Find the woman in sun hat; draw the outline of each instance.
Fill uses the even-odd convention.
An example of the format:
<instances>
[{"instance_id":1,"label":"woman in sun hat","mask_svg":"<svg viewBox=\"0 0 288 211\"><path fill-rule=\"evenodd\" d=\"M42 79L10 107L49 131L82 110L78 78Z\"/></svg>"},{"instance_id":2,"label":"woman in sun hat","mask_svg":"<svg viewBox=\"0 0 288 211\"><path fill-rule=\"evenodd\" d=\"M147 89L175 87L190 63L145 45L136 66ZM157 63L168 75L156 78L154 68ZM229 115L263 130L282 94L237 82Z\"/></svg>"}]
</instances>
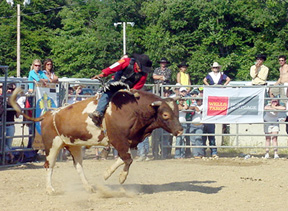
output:
<instances>
[{"instance_id":1,"label":"woman in sun hat","mask_svg":"<svg viewBox=\"0 0 288 211\"><path fill-rule=\"evenodd\" d=\"M222 72L220 72L221 67L222 66L217 63L219 62L214 62L211 68L212 71L206 75L206 76L203 80L203 82L204 84L209 86L210 85L227 85L231 80L227 75Z\"/></svg>"}]
</instances>

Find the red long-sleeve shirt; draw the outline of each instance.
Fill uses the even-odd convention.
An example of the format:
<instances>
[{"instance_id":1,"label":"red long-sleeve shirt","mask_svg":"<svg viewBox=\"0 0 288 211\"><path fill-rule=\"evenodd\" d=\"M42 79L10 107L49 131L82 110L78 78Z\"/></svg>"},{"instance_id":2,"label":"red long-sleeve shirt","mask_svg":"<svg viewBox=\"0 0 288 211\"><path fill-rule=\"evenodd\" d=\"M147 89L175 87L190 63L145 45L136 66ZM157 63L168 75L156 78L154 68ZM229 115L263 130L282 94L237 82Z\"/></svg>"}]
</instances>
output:
<instances>
[{"instance_id":1,"label":"red long-sleeve shirt","mask_svg":"<svg viewBox=\"0 0 288 211\"><path fill-rule=\"evenodd\" d=\"M131 58L125 58L118 61L107 68L102 70L103 76L105 77L109 75L125 69L130 63ZM135 89L139 90L140 89L143 87L147 79L147 73L145 73L140 79L132 88ZM134 72L138 72L136 68L136 62L134 65Z\"/></svg>"}]
</instances>

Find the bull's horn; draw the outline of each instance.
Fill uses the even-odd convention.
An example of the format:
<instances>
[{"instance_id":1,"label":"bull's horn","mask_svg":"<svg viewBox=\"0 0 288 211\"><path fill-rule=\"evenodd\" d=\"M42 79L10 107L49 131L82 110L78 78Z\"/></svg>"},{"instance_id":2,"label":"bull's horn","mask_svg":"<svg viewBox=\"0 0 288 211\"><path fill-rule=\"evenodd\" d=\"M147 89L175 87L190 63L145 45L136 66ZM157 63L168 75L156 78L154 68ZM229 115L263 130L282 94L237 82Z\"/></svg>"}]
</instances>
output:
<instances>
[{"instance_id":1,"label":"bull's horn","mask_svg":"<svg viewBox=\"0 0 288 211\"><path fill-rule=\"evenodd\" d=\"M162 101L156 101L152 103L151 102L151 106L160 106L162 103Z\"/></svg>"}]
</instances>

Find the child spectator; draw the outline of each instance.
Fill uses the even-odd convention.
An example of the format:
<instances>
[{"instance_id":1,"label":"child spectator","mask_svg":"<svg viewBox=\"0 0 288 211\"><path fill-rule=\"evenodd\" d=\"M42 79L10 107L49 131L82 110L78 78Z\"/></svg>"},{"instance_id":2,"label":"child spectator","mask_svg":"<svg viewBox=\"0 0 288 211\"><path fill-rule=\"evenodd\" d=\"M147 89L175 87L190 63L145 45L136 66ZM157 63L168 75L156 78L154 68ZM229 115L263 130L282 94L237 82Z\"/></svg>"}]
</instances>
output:
<instances>
[{"instance_id":1,"label":"child spectator","mask_svg":"<svg viewBox=\"0 0 288 211\"><path fill-rule=\"evenodd\" d=\"M179 71L177 74L177 83L181 84L182 85L191 85L191 82L189 74L186 72L188 67L190 66L185 62L180 62L182 63L178 65ZM187 91L189 92L190 91L190 87L187 87Z\"/></svg>"}]
</instances>

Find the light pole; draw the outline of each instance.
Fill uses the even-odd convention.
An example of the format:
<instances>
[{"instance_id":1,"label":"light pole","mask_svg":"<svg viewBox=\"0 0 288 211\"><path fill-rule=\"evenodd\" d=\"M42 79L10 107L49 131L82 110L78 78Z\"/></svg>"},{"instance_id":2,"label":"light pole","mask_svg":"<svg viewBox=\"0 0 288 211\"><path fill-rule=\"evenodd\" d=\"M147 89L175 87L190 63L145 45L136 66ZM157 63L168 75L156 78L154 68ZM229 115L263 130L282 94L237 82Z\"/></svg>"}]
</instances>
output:
<instances>
[{"instance_id":1,"label":"light pole","mask_svg":"<svg viewBox=\"0 0 288 211\"><path fill-rule=\"evenodd\" d=\"M113 26L117 27L119 25L123 25L123 55L127 54L126 53L126 24L128 24L132 26L132 27L136 24L133 22L118 22L113 24L115 25Z\"/></svg>"},{"instance_id":2,"label":"light pole","mask_svg":"<svg viewBox=\"0 0 288 211\"><path fill-rule=\"evenodd\" d=\"M17 77L20 77L20 72L21 60L21 56L20 49L21 51L20 45L20 41L21 37L20 32L20 25L21 19L20 8L20 4L17 4ZM25 6L30 4L30 0L24 0L23 4L24 6L25 8ZM12 8L14 4L13 0L6 0L9 5L11 5Z\"/></svg>"}]
</instances>

